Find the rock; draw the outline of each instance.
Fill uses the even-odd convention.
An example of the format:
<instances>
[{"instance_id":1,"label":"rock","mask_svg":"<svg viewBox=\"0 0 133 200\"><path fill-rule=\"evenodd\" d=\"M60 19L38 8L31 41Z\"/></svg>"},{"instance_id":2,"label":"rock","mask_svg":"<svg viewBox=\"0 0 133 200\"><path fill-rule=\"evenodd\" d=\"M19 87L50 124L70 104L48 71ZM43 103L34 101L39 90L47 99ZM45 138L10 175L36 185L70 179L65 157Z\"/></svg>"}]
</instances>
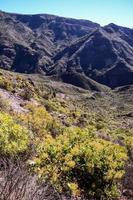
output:
<instances>
[{"instance_id":1,"label":"rock","mask_svg":"<svg viewBox=\"0 0 133 200\"><path fill-rule=\"evenodd\" d=\"M0 11L0 66L1 68L23 73L41 73L61 81L72 84L85 89L90 89L98 91L102 84L112 88L133 84L133 30L125 27L118 26L114 24L110 24L102 28L99 24L86 20L79 20L61 17L45 14L31 15L11 14Z\"/></svg>"}]
</instances>

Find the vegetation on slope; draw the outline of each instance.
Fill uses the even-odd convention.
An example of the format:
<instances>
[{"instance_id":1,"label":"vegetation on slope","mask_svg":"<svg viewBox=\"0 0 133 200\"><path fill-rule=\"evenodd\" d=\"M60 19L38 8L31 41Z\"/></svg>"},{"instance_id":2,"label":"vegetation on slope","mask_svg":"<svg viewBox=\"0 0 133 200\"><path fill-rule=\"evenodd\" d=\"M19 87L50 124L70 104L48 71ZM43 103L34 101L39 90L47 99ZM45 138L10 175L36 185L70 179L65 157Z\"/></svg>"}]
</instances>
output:
<instances>
[{"instance_id":1,"label":"vegetation on slope","mask_svg":"<svg viewBox=\"0 0 133 200\"><path fill-rule=\"evenodd\" d=\"M77 198L81 195L84 199L89 198L99 199L118 199L120 195L121 185L121 180L125 172L125 165L132 156L133 142L132 128L123 127L113 109L105 112L105 108L97 109L92 107L93 103L100 105L102 101L106 102L106 98L111 98L111 94L105 95L104 98L97 92L93 97L90 92L83 91L79 94L77 89L74 87L75 97L71 87L66 99L61 95L58 88L51 87L47 80L43 85L40 78L36 84L30 79L22 75L18 75L2 72L1 79L7 76L9 77L5 79L11 86L5 88L5 82L2 81L1 86L12 94L18 96L23 99L23 106L26 112L19 112L17 113L10 109L10 104L6 104L9 109L5 109L4 103L1 103L0 124L0 142L1 158L5 158L7 161L7 170L10 162L14 162L14 168L20 161L25 167L29 176L37 175L39 182L43 184L45 182L56 190L60 195L65 194L68 198L69 196ZM107 107L111 105L105 104L103 105ZM88 98L88 103L86 103L86 98ZM24 91L26 95L22 95ZM3 200L6 197L2 196Z\"/></svg>"}]
</instances>

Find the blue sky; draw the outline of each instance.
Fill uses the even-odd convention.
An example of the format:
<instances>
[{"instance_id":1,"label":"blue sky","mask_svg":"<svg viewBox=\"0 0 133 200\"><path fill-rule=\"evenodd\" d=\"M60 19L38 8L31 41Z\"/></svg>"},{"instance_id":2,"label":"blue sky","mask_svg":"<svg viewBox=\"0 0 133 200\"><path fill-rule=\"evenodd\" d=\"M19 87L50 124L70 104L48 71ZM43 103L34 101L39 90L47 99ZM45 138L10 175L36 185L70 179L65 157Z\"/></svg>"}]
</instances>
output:
<instances>
[{"instance_id":1,"label":"blue sky","mask_svg":"<svg viewBox=\"0 0 133 200\"><path fill-rule=\"evenodd\" d=\"M92 21L100 23L101 25L105 25L112 22L112 23L116 23L116 24L133 28L133 0L21 0L0 0L0 9L4 11L22 13L30 14L43 13L53 14L61 16L74 18L83 19L88 19Z\"/></svg>"}]
</instances>

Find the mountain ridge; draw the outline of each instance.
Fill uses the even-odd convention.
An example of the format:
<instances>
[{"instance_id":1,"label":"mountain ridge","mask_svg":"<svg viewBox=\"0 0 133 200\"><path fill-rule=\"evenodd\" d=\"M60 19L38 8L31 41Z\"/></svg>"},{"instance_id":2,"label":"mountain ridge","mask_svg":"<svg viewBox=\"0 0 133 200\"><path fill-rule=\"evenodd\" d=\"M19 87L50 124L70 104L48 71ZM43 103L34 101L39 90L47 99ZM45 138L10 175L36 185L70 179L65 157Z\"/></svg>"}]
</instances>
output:
<instances>
[{"instance_id":1,"label":"mountain ridge","mask_svg":"<svg viewBox=\"0 0 133 200\"><path fill-rule=\"evenodd\" d=\"M88 20L82 20L61 17L53 15L43 14L38 14L30 15L0 12L0 66L1 68L22 73L42 73L48 76L55 77L56 75L56 79L62 80L62 75L70 73L71 74L79 74L75 76L81 77L82 75L87 78L91 79L99 83L107 86L113 88L121 86L133 84L133 29L122 27L112 23L103 27L96 23L94 23ZM65 81L71 83L71 75L70 79ZM82 85L84 89L84 82Z\"/></svg>"}]
</instances>

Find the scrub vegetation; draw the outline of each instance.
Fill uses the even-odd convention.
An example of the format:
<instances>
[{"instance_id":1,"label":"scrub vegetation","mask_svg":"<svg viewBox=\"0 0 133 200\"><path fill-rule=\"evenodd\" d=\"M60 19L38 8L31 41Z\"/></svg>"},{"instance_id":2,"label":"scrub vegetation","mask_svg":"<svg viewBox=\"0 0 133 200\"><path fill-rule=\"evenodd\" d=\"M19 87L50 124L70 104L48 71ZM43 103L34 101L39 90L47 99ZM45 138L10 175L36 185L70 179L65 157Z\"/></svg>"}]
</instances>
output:
<instances>
[{"instance_id":1,"label":"scrub vegetation","mask_svg":"<svg viewBox=\"0 0 133 200\"><path fill-rule=\"evenodd\" d=\"M67 198L78 199L81 197L83 199L119 199L122 194L123 180L126 175L126 170L128 166L132 161L133 157L133 141L131 117L122 117L128 114L132 105L129 99L128 105L126 105L126 109L121 107L122 102L121 97L122 93L115 91L109 91L103 95L102 93L94 93L90 91L83 90L79 92L76 87L66 87L66 90L58 88L58 83L52 83L38 76L22 75L6 72L2 70L0 77L0 89L7 92L12 96L18 99L18 104L21 99L20 107L24 109L18 111L11 109L11 101L1 96L0 101L0 150L1 174L7 173L7 176L2 175L4 182L0 189L0 194L2 199L14 199L18 194L18 199L43 199L47 191L55 191L51 194L54 198L61 199L63 195ZM18 178L20 171L23 179L15 179L19 181L11 188L11 181L15 174ZM34 189L27 186L28 181L34 178ZM42 192L41 197L37 196L40 187ZM16 169L16 173L12 174L11 165L14 170ZM29 190L28 195L32 195L27 197L27 190ZM30 191L35 190L34 194Z\"/></svg>"}]
</instances>

